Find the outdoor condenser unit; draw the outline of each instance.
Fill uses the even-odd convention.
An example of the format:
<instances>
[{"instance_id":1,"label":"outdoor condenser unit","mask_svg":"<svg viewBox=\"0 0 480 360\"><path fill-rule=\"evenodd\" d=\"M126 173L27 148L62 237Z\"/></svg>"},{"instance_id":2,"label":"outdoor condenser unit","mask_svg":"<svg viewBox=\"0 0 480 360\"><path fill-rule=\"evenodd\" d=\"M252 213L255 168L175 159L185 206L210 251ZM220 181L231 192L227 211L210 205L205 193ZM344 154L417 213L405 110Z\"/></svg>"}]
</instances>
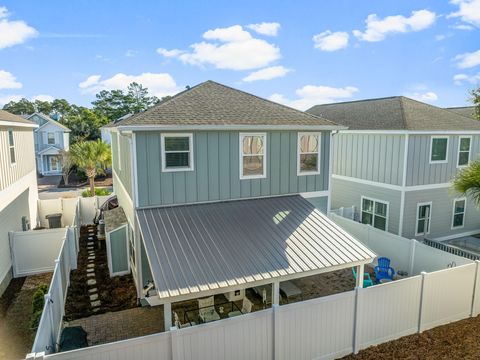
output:
<instances>
[{"instance_id":1,"label":"outdoor condenser unit","mask_svg":"<svg viewBox=\"0 0 480 360\"><path fill-rule=\"evenodd\" d=\"M22 216L21 220L22 222L22 230L24 231L26 231L30 230L30 222L27 216Z\"/></svg>"}]
</instances>

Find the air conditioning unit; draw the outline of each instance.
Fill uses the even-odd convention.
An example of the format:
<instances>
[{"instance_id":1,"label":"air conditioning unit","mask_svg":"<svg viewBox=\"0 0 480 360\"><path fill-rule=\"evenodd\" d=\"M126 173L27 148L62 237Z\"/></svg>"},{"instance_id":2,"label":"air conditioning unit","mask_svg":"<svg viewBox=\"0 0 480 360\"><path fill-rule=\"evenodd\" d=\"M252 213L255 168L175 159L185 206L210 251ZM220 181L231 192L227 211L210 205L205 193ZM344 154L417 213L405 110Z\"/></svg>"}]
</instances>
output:
<instances>
[{"instance_id":1,"label":"air conditioning unit","mask_svg":"<svg viewBox=\"0 0 480 360\"><path fill-rule=\"evenodd\" d=\"M22 216L22 229L23 231L27 231L30 230L30 222L27 216Z\"/></svg>"}]
</instances>

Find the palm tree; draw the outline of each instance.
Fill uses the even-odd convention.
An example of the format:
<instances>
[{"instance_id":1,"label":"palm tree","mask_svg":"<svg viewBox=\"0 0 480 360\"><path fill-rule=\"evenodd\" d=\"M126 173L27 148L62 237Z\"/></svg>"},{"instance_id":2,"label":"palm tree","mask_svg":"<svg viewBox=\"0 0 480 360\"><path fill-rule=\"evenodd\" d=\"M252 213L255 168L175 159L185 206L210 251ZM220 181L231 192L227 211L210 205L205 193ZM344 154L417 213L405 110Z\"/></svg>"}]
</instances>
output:
<instances>
[{"instance_id":1,"label":"palm tree","mask_svg":"<svg viewBox=\"0 0 480 360\"><path fill-rule=\"evenodd\" d=\"M71 146L70 153L74 163L81 169L85 171L86 175L89 179L91 196L95 195L94 177L98 174L104 174L107 167L111 165L111 151L110 146L101 140L95 141L81 141Z\"/></svg>"},{"instance_id":2,"label":"palm tree","mask_svg":"<svg viewBox=\"0 0 480 360\"><path fill-rule=\"evenodd\" d=\"M470 195L474 200L477 206L480 207L480 160L478 160L473 162L467 167L459 172L455 178L453 182L453 187L455 190L463 195Z\"/></svg>"}]
</instances>

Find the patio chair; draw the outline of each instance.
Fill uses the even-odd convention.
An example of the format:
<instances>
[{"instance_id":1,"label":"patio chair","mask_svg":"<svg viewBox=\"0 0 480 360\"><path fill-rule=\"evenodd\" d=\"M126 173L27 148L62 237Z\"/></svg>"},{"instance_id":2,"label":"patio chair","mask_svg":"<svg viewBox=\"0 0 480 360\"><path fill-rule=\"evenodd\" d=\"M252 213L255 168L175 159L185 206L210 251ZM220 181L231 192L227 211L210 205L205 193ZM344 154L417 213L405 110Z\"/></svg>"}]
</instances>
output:
<instances>
[{"instance_id":1,"label":"patio chair","mask_svg":"<svg viewBox=\"0 0 480 360\"><path fill-rule=\"evenodd\" d=\"M386 279L393 280L393 278L395 274L395 270L391 267L390 266L390 259L385 257L379 257L377 263L378 261L378 265L374 267L376 283L381 281L379 280Z\"/></svg>"},{"instance_id":2,"label":"patio chair","mask_svg":"<svg viewBox=\"0 0 480 360\"><path fill-rule=\"evenodd\" d=\"M371 286L373 286L373 282L371 278L369 273L365 272L364 271L363 282L363 287L365 288ZM352 271L355 281L357 278L357 274L354 267L352 267Z\"/></svg>"},{"instance_id":3,"label":"patio chair","mask_svg":"<svg viewBox=\"0 0 480 360\"><path fill-rule=\"evenodd\" d=\"M252 303L248 298L244 297L242 303L242 308L239 312L239 310L230 312L228 313L228 317L232 317L248 313L250 313L252 309Z\"/></svg>"},{"instance_id":4,"label":"patio chair","mask_svg":"<svg viewBox=\"0 0 480 360\"><path fill-rule=\"evenodd\" d=\"M287 301L291 298L297 296L301 296L303 301L302 290L296 286L293 282L289 281L283 281L285 282L280 282L280 292L286 297Z\"/></svg>"},{"instance_id":5,"label":"patio chair","mask_svg":"<svg viewBox=\"0 0 480 360\"><path fill-rule=\"evenodd\" d=\"M210 296L212 297L202 298L204 299L198 299L199 312L199 316L201 320L205 323L213 321L218 320L220 319L220 315L216 312L214 304L214 296Z\"/></svg>"}]
</instances>

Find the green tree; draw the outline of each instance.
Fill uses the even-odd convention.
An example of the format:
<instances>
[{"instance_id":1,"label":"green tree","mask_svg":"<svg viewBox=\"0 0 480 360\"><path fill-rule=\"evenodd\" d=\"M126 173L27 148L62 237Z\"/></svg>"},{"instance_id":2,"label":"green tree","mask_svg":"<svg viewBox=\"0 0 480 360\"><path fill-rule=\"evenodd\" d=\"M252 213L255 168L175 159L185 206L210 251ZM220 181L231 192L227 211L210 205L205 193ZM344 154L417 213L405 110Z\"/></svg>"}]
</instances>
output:
<instances>
[{"instance_id":1,"label":"green tree","mask_svg":"<svg viewBox=\"0 0 480 360\"><path fill-rule=\"evenodd\" d=\"M74 161L73 163L73 158L70 153L71 152L63 149L60 152L62 168L62 176L64 181L64 185L69 185L69 176L73 169Z\"/></svg>"},{"instance_id":2,"label":"green tree","mask_svg":"<svg viewBox=\"0 0 480 360\"><path fill-rule=\"evenodd\" d=\"M65 124L67 116L72 112L72 106L67 100L63 99L55 99L51 104L51 111L52 115L55 119L56 120L64 124Z\"/></svg>"},{"instance_id":3,"label":"green tree","mask_svg":"<svg viewBox=\"0 0 480 360\"><path fill-rule=\"evenodd\" d=\"M149 96L147 87L146 89L140 84L133 82L128 87L126 96L126 100L129 104L129 112L134 114L146 110L159 102L158 98L154 96Z\"/></svg>"},{"instance_id":4,"label":"green tree","mask_svg":"<svg viewBox=\"0 0 480 360\"><path fill-rule=\"evenodd\" d=\"M86 175L89 180L90 188L90 192L93 196L95 193L95 187L94 180L97 174L105 174L105 169L111 165L111 150L109 145L99 140L96 141L80 141L71 146L70 150L70 154L77 167L85 171Z\"/></svg>"},{"instance_id":5,"label":"green tree","mask_svg":"<svg viewBox=\"0 0 480 360\"><path fill-rule=\"evenodd\" d=\"M474 117L478 120L480 120L480 87L477 87L477 88L470 91L470 101L473 103L474 107Z\"/></svg>"},{"instance_id":6,"label":"green tree","mask_svg":"<svg viewBox=\"0 0 480 360\"><path fill-rule=\"evenodd\" d=\"M25 98L22 98L22 99L16 102L15 101L11 101L3 106L3 110L5 110L13 114L20 115L29 115L35 112L35 108L34 103Z\"/></svg>"},{"instance_id":7,"label":"green tree","mask_svg":"<svg viewBox=\"0 0 480 360\"><path fill-rule=\"evenodd\" d=\"M100 138L100 127L108 123L108 119L87 108L74 105L71 105L71 111L64 117L64 124L71 130L70 137L71 143L75 143L81 141L95 140Z\"/></svg>"},{"instance_id":8,"label":"green tree","mask_svg":"<svg viewBox=\"0 0 480 360\"><path fill-rule=\"evenodd\" d=\"M49 115L52 111L52 107L51 103L47 101L35 100L34 105L35 112L44 113L42 114Z\"/></svg>"},{"instance_id":9,"label":"green tree","mask_svg":"<svg viewBox=\"0 0 480 360\"><path fill-rule=\"evenodd\" d=\"M456 176L453 182L453 188L459 193L466 196L467 195L471 196L474 200L477 206L480 207L480 160L478 160L473 162L467 167L459 172Z\"/></svg>"}]
</instances>

